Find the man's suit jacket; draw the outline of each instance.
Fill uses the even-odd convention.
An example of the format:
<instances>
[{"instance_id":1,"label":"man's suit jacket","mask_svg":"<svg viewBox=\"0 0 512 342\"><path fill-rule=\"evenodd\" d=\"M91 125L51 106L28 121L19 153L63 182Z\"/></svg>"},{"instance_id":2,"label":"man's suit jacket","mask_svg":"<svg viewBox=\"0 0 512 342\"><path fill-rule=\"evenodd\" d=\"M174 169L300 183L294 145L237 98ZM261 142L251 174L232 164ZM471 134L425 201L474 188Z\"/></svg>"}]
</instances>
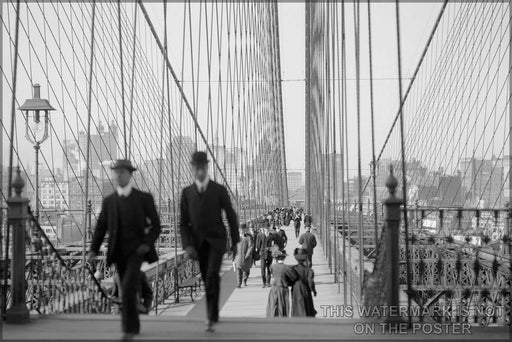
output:
<instances>
[{"instance_id":1,"label":"man's suit jacket","mask_svg":"<svg viewBox=\"0 0 512 342\"><path fill-rule=\"evenodd\" d=\"M299 244L301 244L303 248L307 250L309 255L313 255L313 251L317 244L316 238L315 235L309 232L306 232L300 236L299 240Z\"/></svg>"},{"instance_id":2,"label":"man's suit jacket","mask_svg":"<svg viewBox=\"0 0 512 342\"><path fill-rule=\"evenodd\" d=\"M281 238L283 244L283 248L287 245L287 241L288 239L285 231L283 230L279 230L278 233Z\"/></svg>"},{"instance_id":3,"label":"man's suit jacket","mask_svg":"<svg viewBox=\"0 0 512 342\"><path fill-rule=\"evenodd\" d=\"M180 227L182 244L184 249L189 246L193 246L197 251L205 240L215 249L223 253L226 251L227 243L227 231L222 219L222 210L224 210L229 224L232 246L236 246L239 240L238 221L237 216L233 208L226 188L212 180L210 180L204 193L200 194L195 183L185 188L182 193L180 207Z\"/></svg>"},{"instance_id":4,"label":"man's suit jacket","mask_svg":"<svg viewBox=\"0 0 512 342\"><path fill-rule=\"evenodd\" d=\"M258 234L257 238L256 247L259 252L261 260L265 260L272 259L271 247L275 245L280 249L284 249L284 245L283 241L281 237L278 233L271 230L267 236L262 232Z\"/></svg>"},{"instance_id":5,"label":"man's suit jacket","mask_svg":"<svg viewBox=\"0 0 512 342\"><path fill-rule=\"evenodd\" d=\"M139 240L139 245L145 243L150 247L150 251L144 256L144 260L150 263L158 260L158 256L155 249L154 244L160 233L161 225L154 201L153 196L149 193L133 188L128 198L132 204L128 220L134 224L130 228L136 230L136 234ZM90 249L97 254L103 241L107 231L109 232L107 257L106 261L108 266L117 261L116 257L120 255L121 246L118 246L118 225L119 221L118 214L118 196L117 191L104 198L100 215L99 215Z\"/></svg>"},{"instance_id":6,"label":"man's suit jacket","mask_svg":"<svg viewBox=\"0 0 512 342\"><path fill-rule=\"evenodd\" d=\"M269 235L267 239L267 247L272 247L273 245L277 245L280 250L281 248L281 250L285 248L285 242L280 233L273 229L269 231Z\"/></svg>"},{"instance_id":7,"label":"man's suit jacket","mask_svg":"<svg viewBox=\"0 0 512 342\"><path fill-rule=\"evenodd\" d=\"M267 253L266 252L266 243L267 237L263 231L261 231L257 234L255 246L255 250L260 254L261 258L265 259Z\"/></svg>"}]
</instances>

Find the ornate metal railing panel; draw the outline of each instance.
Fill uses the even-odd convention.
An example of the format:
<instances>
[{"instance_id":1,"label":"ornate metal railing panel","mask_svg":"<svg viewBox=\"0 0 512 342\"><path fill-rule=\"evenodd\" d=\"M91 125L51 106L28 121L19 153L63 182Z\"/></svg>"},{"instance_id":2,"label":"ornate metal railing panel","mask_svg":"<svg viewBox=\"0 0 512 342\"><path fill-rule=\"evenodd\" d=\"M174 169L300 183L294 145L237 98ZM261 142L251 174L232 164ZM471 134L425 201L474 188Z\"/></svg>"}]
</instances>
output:
<instances>
[{"instance_id":1,"label":"ornate metal railing panel","mask_svg":"<svg viewBox=\"0 0 512 342\"><path fill-rule=\"evenodd\" d=\"M406 256L404 227L403 219L400 228L399 282L402 291L409 295L412 301L411 316L424 320L432 320L444 323L467 323L483 326L510 326L512 314L511 298L510 241L508 230L510 219L509 209L493 210L451 208L409 208L409 257ZM374 306L386 305L386 288L389 284L385 274L386 246L381 242L385 240L387 229L384 225L380 238L377 242L377 250L373 273L365 276L364 304ZM410 291L407 285L407 262L410 268L409 281Z\"/></svg>"},{"instance_id":2,"label":"ornate metal railing panel","mask_svg":"<svg viewBox=\"0 0 512 342\"><path fill-rule=\"evenodd\" d=\"M87 264L83 267L82 247L78 248L56 248L52 243L31 213L26 228L25 272L26 284L26 304L31 313L36 314L78 313L83 314L118 313L117 304L111 299L111 291L114 281L115 267L106 267L103 253L91 264ZM174 256L164 255L159 262L151 265L145 271L149 282L155 292L153 305L159 305L175 294L177 284L197 275L199 271L198 263L189 259L183 253L178 254L177 269L175 263ZM7 283L7 308L12 304L10 279ZM9 278L9 271L5 275Z\"/></svg>"},{"instance_id":3,"label":"ornate metal railing panel","mask_svg":"<svg viewBox=\"0 0 512 342\"><path fill-rule=\"evenodd\" d=\"M481 251L488 247L484 241L479 247L466 242L462 244L455 243L451 236L443 238L430 236L423 239L419 239L413 235L409 251L411 297L420 311L429 313L429 317L437 321L445 322L466 322L483 326L490 325L511 325L510 259L506 256ZM407 291L406 281L407 279L404 241L401 245L400 281L403 290ZM487 238L481 240L489 242Z\"/></svg>"},{"instance_id":4,"label":"ornate metal railing panel","mask_svg":"<svg viewBox=\"0 0 512 342\"><path fill-rule=\"evenodd\" d=\"M149 283L154 290L155 305L159 305L164 304L165 301L175 295L177 290L177 285L185 281L198 275L199 273L199 267L198 262L190 259L184 254L179 254L177 257L177 269L175 266L174 256L166 260L162 260L158 265L159 271L157 276L156 270L153 268L146 271Z\"/></svg>"},{"instance_id":5,"label":"ornate metal railing panel","mask_svg":"<svg viewBox=\"0 0 512 342\"><path fill-rule=\"evenodd\" d=\"M81 268L82 262L75 256L62 256L48 238L41 227L30 213L26 231L27 235L26 262L25 272L26 278L26 296L27 306L31 312L43 314L58 313L105 313L110 311L111 302L105 289L95 277L93 272L89 265Z\"/></svg>"}]
</instances>

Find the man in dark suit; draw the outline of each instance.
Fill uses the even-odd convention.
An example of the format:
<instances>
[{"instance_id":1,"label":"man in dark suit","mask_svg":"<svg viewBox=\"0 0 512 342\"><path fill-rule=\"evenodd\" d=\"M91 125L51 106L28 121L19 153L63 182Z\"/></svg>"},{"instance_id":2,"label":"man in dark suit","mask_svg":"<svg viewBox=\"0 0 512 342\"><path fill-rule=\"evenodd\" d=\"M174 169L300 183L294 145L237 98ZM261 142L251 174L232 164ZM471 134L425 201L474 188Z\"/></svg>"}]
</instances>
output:
<instances>
[{"instance_id":1,"label":"man in dark suit","mask_svg":"<svg viewBox=\"0 0 512 342\"><path fill-rule=\"evenodd\" d=\"M267 240L269 233L269 225L268 221L265 221L265 226L261 229L256 238L255 250L260 256L260 262L261 272L263 287L266 287L267 283L268 278L270 283L270 266L272 262L272 257L268 255L267 246Z\"/></svg>"},{"instance_id":2,"label":"man in dark suit","mask_svg":"<svg viewBox=\"0 0 512 342\"><path fill-rule=\"evenodd\" d=\"M311 226L307 225L309 226L305 226L305 228L306 232L300 236L299 240L299 244L301 244L304 249L308 252L308 257L310 264L311 267L312 265L312 259L313 251L317 244L316 238L315 235L310 232L311 228Z\"/></svg>"},{"instance_id":3,"label":"man in dark suit","mask_svg":"<svg viewBox=\"0 0 512 342\"><path fill-rule=\"evenodd\" d=\"M134 335L140 332L140 324L137 306L137 294L140 282L140 268L143 261L151 263L159 260L155 249L154 244L160 233L161 226L159 217L154 202L153 196L149 193L143 192L133 187L132 174L136 169L129 160L116 160L112 167L115 181L117 185L116 191L104 198L89 252L88 260L92 261L98 253L105 236L108 231L108 248L106 260L107 265L116 264L121 283L122 293L122 329L124 333L124 339L132 339Z\"/></svg>"},{"instance_id":4,"label":"man in dark suit","mask_svg":"<svg viewBox=\"0 0 512 342\"><path fill-rule=\"evenodd\" d=\"M284 226L280 226L278 233L282 241L283 245L283 250L286 247L288 239L285 231L283 227Z\"/></svg>"},{"instance_id":5,"label":"man in dark suit","mask_svg":"<svg viewBox=\"0 0 512 342\"><path fill-rule=\"evenodd\" d=\"M301 216L298 214L297 213L294 219L294 223L295 233L296 238L299 238L300 232L301 220Z\"/></svg>"},{"instance_id":6,"label":"man in dark suit","mask_svg":"<svg viewBox=\"0 0 512 342\"><path fill-rule=\"evenodd\" d=\"M246 287L247 285L247 281L250 274L250 270L252 266L252 254L254 250L254 245L246 223L243 223L240 228L241 232L241 239L237 247L237 254L234 260L235 265L237 270L238 280L237 287L241 289L242 281Z\"/></svg>"},{"instance_id":7,"label":"man in dark suit","mask_svg":"<svg viewBox=\"0 0 512 342\"><path fill-rule=\"evenodd\" d=\"M224 254L227 247L227 232L222 219L222 209L225 213L230 227L231 249L234 257L236 253L237 244L240 239L237 216L233 208L226 188L212 180L208 176L208 161L206 153L198 151L193 154L191 163L193 167L195 178L195 182L184 189L181 196L180 211L181 216L180 225L181 236L183 247L190 258L199 261L201 275L204 282L207 302L207 331L214 331L213 326L218 320L219 312L220 270Z\"/></svg>"},{"instance_id":8,"label":"man in dark suit","mask_svg":"<svg viewBox=\"0 0 512 342\"><path fill-rule=\"evenodd\" d=\"M304 225L307 226L311 226L313 221L312 216L308 213L304 215Z\"/></svg>"},{"instance_id":9,"label":"man in dark suit","mask_svg":"<svg viewBox=\"0 0 512 342\"><path fill-rule=\"evenodd\" d=\"M265 223L264 233L258 235L256 245L256 249L260 252L261 275L262 275L263 287L270 286L271 278L270 268L272 264L273 260L272 251L273 246L277 246L278 249L284 249L284 242L280 235L276 230L274 226L270 229L270 223L267 219Z\"/></svg>"}]
</instances>

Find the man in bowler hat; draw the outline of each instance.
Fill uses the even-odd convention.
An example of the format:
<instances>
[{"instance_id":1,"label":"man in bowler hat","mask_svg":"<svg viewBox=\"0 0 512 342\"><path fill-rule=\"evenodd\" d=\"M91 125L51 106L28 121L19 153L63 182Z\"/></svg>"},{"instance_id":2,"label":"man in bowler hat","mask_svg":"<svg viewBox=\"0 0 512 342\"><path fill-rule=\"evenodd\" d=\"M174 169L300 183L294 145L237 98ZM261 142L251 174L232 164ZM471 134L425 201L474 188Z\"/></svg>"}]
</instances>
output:
<instances>
[{"instance_id":1,"label":"man in bowler hat","mask_svg":"<svg viewBox=\"0 0 512 342\"><path fill-rule=\"evenodd\" d=\"M222 219L222 209L225 213L230 227L231 250L234 257L239 239L238 220L230 200L227 189L222 185L210 179L208 175L208 165L209 161L205 152L198 151L193 153L191 162L195 179L194 183L184 189L181 196L180 211L181 216L180 223L181 236L183 248L191 259L198 260L202 279L205 284L205 288L207 304L207 331L214 331L213 325L218 322L219 316L220 269L222 264L223 256L227 248L227 231Z\"/></svg>"},{"instance_id":2,"label":"man in bowler hat","mask_svg":"<svg viewBox=\"0 0 512 342\"><path fill-rule=\"evenodd\" d=\"M315 246L316 247L317 243L315 235L311 233L311 226L306 224L305 228L306 232L301 235L298 242L307 252L310 266L312 266L312 257Z\"/></svg>"},{"instance_id":3,"label":"man in bowler hat","mask_svg":"<svg viewBox=\"0 0 512 342\"><path fill-rule=\"evenodd\" d=\"M111 168L113 172L113 177L117 186L116 191L104 198L89 252L88 260L92 261L98 253L105 236L108 231L108 249L106 259L107 265L116 264L121 283L122 293L122 328L125 340L132 339L140 330L140 324L137 306L137 294L140 282L140 268L143 261L151 263L159 260L155 249L154 244L160 233L161 228L160 221L155 205L153 197L150 193L140 191L133 186L132 175L136 169L129 160L122 159L116 161Z\"/></svg>"}]
</instances>

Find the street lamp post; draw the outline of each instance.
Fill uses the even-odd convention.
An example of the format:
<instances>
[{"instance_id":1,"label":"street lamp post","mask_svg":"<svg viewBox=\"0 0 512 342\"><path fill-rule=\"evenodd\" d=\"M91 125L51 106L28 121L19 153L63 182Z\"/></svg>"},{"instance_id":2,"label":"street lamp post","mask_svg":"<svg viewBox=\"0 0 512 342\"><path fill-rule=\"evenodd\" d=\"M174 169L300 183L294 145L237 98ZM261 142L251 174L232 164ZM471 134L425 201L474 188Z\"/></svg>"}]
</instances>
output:
<instances>
[{"instance_id":1,"label":"street lamp post","mask_svg":"<svg viewBox=\"0 0 512 342\"><path fill-rule=\"evenodd\" d=\"M19 109L24 115L26 127L25 136L28 141L33 144L35 152L35 180L36 184L35 189L35 218L38 223L39 221L39 152L41 144L48 138L49 112L55 110L50 104L48 100L40 98L40 84L34 84L33 89L33 99L27 99L23 105Z\"/></svg>"}]
</instances>

